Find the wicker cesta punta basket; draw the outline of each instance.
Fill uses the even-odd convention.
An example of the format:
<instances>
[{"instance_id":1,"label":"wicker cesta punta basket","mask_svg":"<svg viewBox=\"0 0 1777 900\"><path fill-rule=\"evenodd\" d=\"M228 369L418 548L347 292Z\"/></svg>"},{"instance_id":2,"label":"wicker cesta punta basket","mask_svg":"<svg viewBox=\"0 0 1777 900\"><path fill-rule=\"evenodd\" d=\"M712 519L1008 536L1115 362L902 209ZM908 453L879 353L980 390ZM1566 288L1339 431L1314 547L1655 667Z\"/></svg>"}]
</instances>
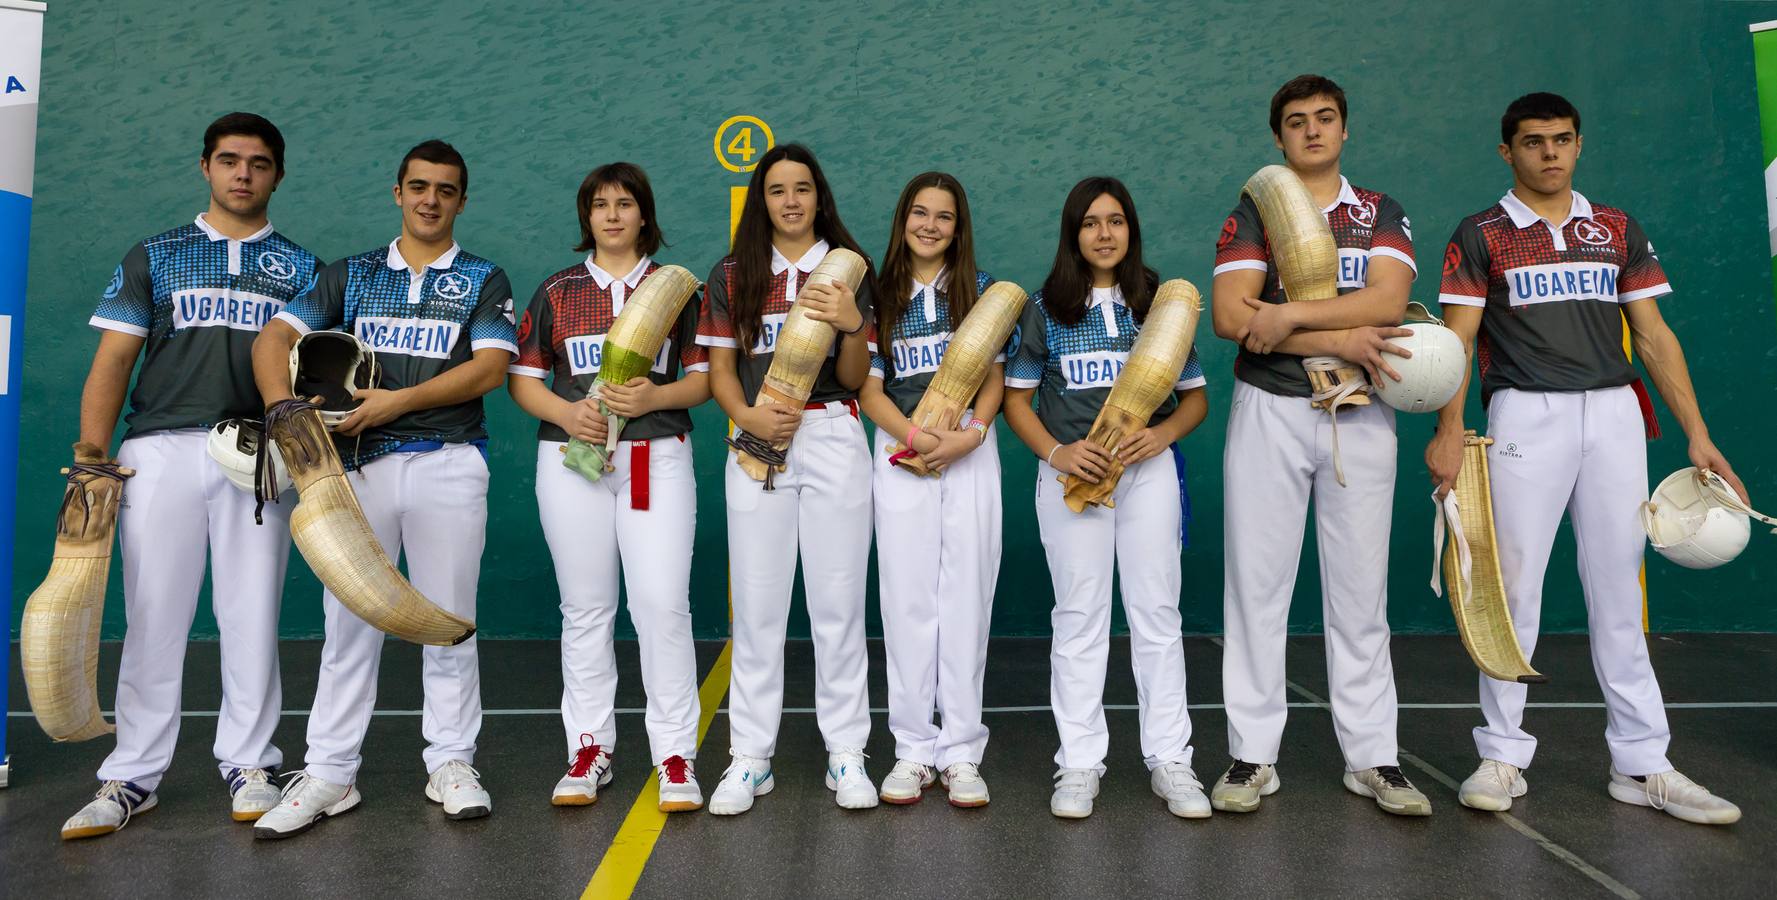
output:
<instances>
[{"instance_id":1,"label":"wicker cesta punta basket","mask_svg":"<svg viewBox=\"0 0 1777 900\"><path fill-rule=\"evenodd\" d=\"M69 478L59 510L54 555L46 578L27 600L20 625L21 666L32 711L46 734L55 741L82 741L115 731L101 715L96 683L100 630L118 509L125 481L134 472L109 462L101 448L84 442L75 445L75 468L62 470Z\"/></svg>"},{"instance_id":2,"label":"wicker cesta punta basket","mask_svg":"<svg viewBox=\"0 0 1777 900\"><path fill-rule=\"evenodd\" d=\"M697 279L683 267L669 265L661 267L649 275L624 305L606 336L601 352L599 372L590 395L597 398L603 385L622 385L636 377L646 376L689 299L699 287ZM629 420L614 414L601 403L600 410L607 416L607 439L601 446L571 438L565 449L564 465L594 482L612 468L610 460L615 452L620 433Z\"/></svg>"},{"instance_id":3,"label":"wicker cesta punta basket","mask_svg":"<svg viewBox=\"0 0 1777 900\"><path fill-rule=\"evenodd\" d=\"M1001 353L1028 299L1025 291L1016 284L1000 281L993 284L982 294L962 324L955 328L942 360L911 416L912 423L919 428L955 429L961 426L961 418L974 401L996 356ZM902 457L896 464L921 476L941 474L917 455ZM906 448L896 442L889 448L892 455Z\"/></svg>"},{"instance_id":4,"label":"wicker cesta punta basket","mask_svg":"<svg viewBox=\"0 0 1777 900\"><path fill-rule=\"evenodd\" d=\"M1115 450L1126 436L1145 427L1154 413L1175 388L1191 350L1202 307L1198 290L1188 280L1174 279L1160 285L1128 357L1086 438L1113 452L1107 475L1095 485L1070 474L1061 476L1066 505L1077 514L1091 505L1114 506L1113 495L1125 465L1115 457Z\"/></svg>"},{"instance_id":5,"label":"wicker cesta punta basket","mask_svg":"<svg viewBox=\"0 0 1777 900\"><path fill-rule=\"evenodd\" d=\"M753 407L781 404L799 410L806 405L822 366L830 354L837 333L831 325L810 318L801 297L810 285L841 283L856 291L868 270L864 257L844 248L830 250L803 284L778 336L771 364ZM738 466L757 482L766 480L767 464L736 448ZM788 449L789 440L775 447L779 452Z\"/></svg>"},{"instance_id":6,"label":"wicker cesta punta basket","mask_svg":"<svg viewBox=\"0 0 1777 900\"><path fill-rule=\"evenodd\" d=\"M1462 642L1479 670L1493 679L1539 684L1548 680L1531 667L1518 641L1503 585L1491 499L1490 477L1486 448L1494 442L1469 430L1464 437L1463 464L1456 482L1441 504L1435 530L1441 558L1441 570ZM1435 571L1432 588L1441 593Z\"/></svg>"}]
</instances>

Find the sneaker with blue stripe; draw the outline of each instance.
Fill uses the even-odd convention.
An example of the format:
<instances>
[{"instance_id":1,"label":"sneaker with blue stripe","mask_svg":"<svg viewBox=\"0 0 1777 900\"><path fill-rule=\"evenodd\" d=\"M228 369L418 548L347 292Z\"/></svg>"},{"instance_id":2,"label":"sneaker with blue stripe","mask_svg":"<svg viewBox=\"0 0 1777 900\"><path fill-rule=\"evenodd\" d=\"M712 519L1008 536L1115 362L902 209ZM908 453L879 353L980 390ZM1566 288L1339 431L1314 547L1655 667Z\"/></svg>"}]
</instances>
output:
<instances>
[{"instance_id":1,"label":"sneaker with blue stripe","mask_svg":"<svg viewBox=\"0 0 1777 900\"><path fill-rule=\"evenodd\" d=\"M256 821L279 804L282 789L275 783L276 770L265 768L233 768L225 777L230 789L233 821L248 822Z\"/></svg>"},{"instance_id":2,"label":"sneaker with blue stripe","mask_svg":"<svg viewBox=\"0 0 1777 900\"><path fill-rule=\"evenodd\" d=\"M158 805L158 797L153 791L128 781L111 780L103 783L93 799L63 824L60 835L63 840L69 840L94 837L112 833L126 826L133 816L148 812Z\"/></svg>"},{"instance_id":3,"label":"sneaker with blue stripe","mask_svg":"<svg viewBox=\"0 0 1777 900\"><path fill-rule=\"evenodd\" d=\"M830 753L825 779L827 789L834 791L837 805L846 809L866 809L878 806L879 794L876 787L869 778L864 764L865 754L860 750L838 750Z\"/></svg>"},{"instance_id":4,"label":"sneaker with blue stripe","mask_svg":"<svg viewBox=\"0 0 1777 900\"><path fill-rule=\"evenodd\" d=\"M769 759L748 756L732 752L733 761L712 793L706 808L709 813L716 815L737 815L752 809L754 798L770 793L775 785Z\"/></svg>"}]
</instances>

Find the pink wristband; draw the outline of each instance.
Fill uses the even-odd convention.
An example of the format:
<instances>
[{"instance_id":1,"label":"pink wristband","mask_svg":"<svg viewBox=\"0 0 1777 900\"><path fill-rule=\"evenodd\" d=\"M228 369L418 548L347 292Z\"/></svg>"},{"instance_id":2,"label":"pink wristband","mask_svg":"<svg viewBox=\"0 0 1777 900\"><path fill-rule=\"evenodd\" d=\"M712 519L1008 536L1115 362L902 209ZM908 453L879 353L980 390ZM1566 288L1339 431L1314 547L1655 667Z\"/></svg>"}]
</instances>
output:
<instances>
[{"instance_id":1,"label":"pink wristband","mask_svg":"<svg viewBox=\"0 0 1777 900\"><path fill-rule=\"evenodd\" d=\"M905 443L906 448L917 453L917 449L914 444L915 439L921 431L920 427L916 425L912 425L907 435Z\"/></svg>"}]
</instances>

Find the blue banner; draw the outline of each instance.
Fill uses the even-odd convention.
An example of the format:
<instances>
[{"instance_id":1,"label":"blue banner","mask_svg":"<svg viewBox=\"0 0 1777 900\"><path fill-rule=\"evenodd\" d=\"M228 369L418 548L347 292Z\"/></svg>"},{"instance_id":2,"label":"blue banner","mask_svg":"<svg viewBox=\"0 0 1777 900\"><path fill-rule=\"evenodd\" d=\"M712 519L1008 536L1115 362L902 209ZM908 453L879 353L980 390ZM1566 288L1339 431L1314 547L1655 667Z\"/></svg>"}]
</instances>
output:
<instances>
[{"instance_id":1,"label":"blue banner","mask_svg":"<svg viewBox=\"0 0 1777 900\"><path fill-rule=\"evenodd\" d=\"M0 586L0 622L10 623L17 471L20 442L20 396L27 269L44 3L24 0L0 0ZM7 717L0 715L0 788L8 784L11 758L7 755ZM0 677L0 711L9 707L7 677ZM6 671L10 671L11 640L7 640Z\"/></svg>"}]
</instances>

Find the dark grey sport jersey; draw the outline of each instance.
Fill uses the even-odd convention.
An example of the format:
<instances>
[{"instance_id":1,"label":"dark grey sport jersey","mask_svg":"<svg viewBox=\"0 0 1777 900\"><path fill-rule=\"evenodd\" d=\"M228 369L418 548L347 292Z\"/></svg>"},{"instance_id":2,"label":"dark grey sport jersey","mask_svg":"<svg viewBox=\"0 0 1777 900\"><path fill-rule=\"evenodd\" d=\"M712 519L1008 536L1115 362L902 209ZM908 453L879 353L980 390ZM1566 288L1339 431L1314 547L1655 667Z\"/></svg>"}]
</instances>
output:
<instances>
[{"instance_id":1,"label":"dark grey sport jersey","mask_svg":"<svg viewBox=\"0 0 1777 900\"><path fill-rule=\"evenodd\" d=\"M495 347L517 356L511 287L505 273L492 263L453 247L415 276L392 244L338 261L319 272L314 287L276 316L302 332L338 328L355 334L375 351L381 371L380 388L397 390L415 386L470 360L475 350ZM362 464L405 443L426 441L465 442L486 438L481 397L462 403L407 413L384 425L365 432L362 441L356 441L348 465Z\"/></svg>"},{"instance_id":2,"label":"dark grey sport jersey","mask_svg":"<svg viewBox=\"0 0 1777 900\"><path fill-rule=\"evenodd\" d=\"M1503 387L1535 391L1580 391L1627 385L1637 378L1624 353L1623 305L1671 293L1671 288L1648 239L1637 222L1620 209L1592 204L1575 190L1568 218L1559 226L1545 221L1510 193L1490 208L1462 221L1446 249L1440 304L1484 307L1476 352L1484 395Z\"/></svg>"},{"instance_id":3,"label":"dark grey sport jersey","mask_svg":"<svg viewBox=\"0 0 1777 900\"><path fill-rule=\"evenodd\" d=\"M196 221L140 242L127 253L89 321L92 327L144 337L144 356L130 400L126 438L163 430L208 426L232 417L258 417L264 408L253 377L250 347L264 325L312 282L319 262L312 254L267 226L246 240L231 240L212 228L200 214Z\"/></svg>"},{"instance_id":4,"label":"dark grey sport jersey","mask_svg":"<svg viewBox=\"0 0 1777 900\"><path fill-rule=\"evenodd\" d=\"M737 352L736 369L748 405L754 402L772 362L776 340L794 300L786 295L790 273L796 272L798 289L828 251L826 241L820 241L795 264L775 265L769 295L762 307L761 324L752 352ZM704 301L697 331L697 343L704 346L736 349L736 333L729 315L729 298L733 289L735 263L733 257L725 257L713 270L705 286ZM856 391L844 387L836 378L836 364L841 335L820 370L809 398L811 404L856 399ZM871 319L872 299L867 280L856 295L856 304L866 323ZM776 255L773 261L786 262Z\"/></svg>"},{"instance_id":5,"label":"dark grey sport jersey","mask_svg":"<svg viewBox=\"0 0 1777 900\"><path fill-rule=\"evenodd\" d=\"M874 323L870 326L871 376L882 380L884 393L904 415L911 416L941 364L958 322L951 322L947 293L925 285L911 299L894 328L892 347L880 347L878 328ZM977 272L977 297L994 282L987 272Z\"/></svg>"},{"instance_id":6,"label":"dark grey sport jersey","mask_svg":"<svg viewBox=\"0 0 1777 900\"><path fill-rule=\"evenodd\" d=\"M1037 414L1053 438L1065 444L1081 440L1089 433L1141 330L1118 287L1105 289L1093 289L1084 317L1077 325L1065 325L1053 318L1045 306L1041 290L1032 295L1020 318L1006 377L1007 388L1036 388ZM1207 383L1194 345L1175 386L1175 392L1202 387ZM1177 397L1170 396L1159 406L1149 424L1158 424L1177 408Z\"/></svg>"}]
</instances>

